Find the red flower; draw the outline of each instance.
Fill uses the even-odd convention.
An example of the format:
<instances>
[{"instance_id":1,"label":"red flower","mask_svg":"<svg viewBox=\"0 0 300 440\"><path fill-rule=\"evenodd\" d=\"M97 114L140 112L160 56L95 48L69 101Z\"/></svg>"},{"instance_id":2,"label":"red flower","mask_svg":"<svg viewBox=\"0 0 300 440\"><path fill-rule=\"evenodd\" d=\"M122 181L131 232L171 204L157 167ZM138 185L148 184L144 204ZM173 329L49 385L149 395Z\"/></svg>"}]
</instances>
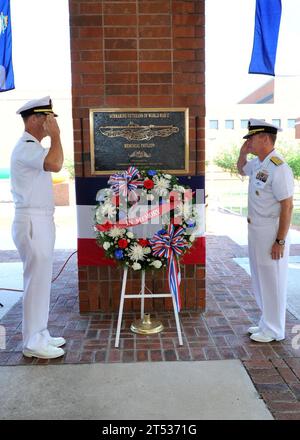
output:
<instances>
[{"instance_id":1,"label":"red flower","mask_svg":"<svg viewBox=\"0 0 300 440\"><path fill-rule=\"evenodd\" d=\"M128 244L127 240L122 238L123 239L119 239L118 242L118 246L120 249L124 249L127 248Z\"/></svg>"},{"instance_id":2,"label":"red flower","mask_svg":"<svg viewBox=\"0 0 300 440\"><path fill-rule=\"evenodd\" d=\"M140 246L145 247L149 245L149 241L146 239L140 238L138 241L139 245L142 245Z\"/></svg>"},{"instance_id":3,"label":"red flower","mask_svg":"<svg viewBox=\"0 0 300 440\"><path fill-rule=\"evenodd\" d=\"M154 182L150 179L145 179L144 184L143 184L146 189L152 189L154 186Z\"/></svg>"}]
</instances>

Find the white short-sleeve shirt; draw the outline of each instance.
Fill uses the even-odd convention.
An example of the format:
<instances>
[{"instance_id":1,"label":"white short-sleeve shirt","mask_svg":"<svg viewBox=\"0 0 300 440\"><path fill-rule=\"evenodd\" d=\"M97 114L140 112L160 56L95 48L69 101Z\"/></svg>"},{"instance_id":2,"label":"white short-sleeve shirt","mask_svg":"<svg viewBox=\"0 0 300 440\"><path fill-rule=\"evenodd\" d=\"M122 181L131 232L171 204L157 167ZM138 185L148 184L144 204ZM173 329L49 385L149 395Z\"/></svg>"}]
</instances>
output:
<instances>
[{"instance_id":1,"label":"white short-sleeve shirt","mask_svg":"<svg viewBox=\"0 0 300 440\"><path fill-rule=\"evenodd\" d=\"M54 209L54 199L51 172L44 171L44 160L48 153L49 149L44 148L37 139L25 131L23 135L19 140L13 150L11 157L11 190L16 208L41 208Z\"/></svg>"},{"instance_id":2,"label":"white short-sleeve shirt","mask_svg":"<svg viewBox=\"0 0 300 440\"><path fill-rule=\"evenodd\" d=\"M292 197L294 190L294 177L291 169L279 154L274 149L262 162L257 158L250 161L243 167L243 171L249 178L248 203L248 213L249 217L272 217L277 218L280 214L280 201Z\"/></svg>"}]
</instances>

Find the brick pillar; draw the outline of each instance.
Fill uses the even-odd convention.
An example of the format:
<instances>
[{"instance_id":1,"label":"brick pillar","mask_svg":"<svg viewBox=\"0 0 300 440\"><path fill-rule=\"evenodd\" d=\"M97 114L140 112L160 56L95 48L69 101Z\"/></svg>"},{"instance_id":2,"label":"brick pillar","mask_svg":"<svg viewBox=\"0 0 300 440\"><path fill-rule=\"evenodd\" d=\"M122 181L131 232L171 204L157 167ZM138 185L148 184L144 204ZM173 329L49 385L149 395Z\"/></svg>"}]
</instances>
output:
<instances>
[{"instance_id":1,"label":"brick pillar","mask_svg":"<svg viewBox=\"0 0 300 440\"><path fill-rule=\"evenodd\" d=\"M92 1L76 0L69 0L71 44L73 121L74 139L75 176L90 177L89 108L180 107L189 107L190 175L204 175L205 169L205 87L204 64L204 39L205 29L204 0L117 0L96 0ZM79 266L79 281L80 311L98 310L109 311L117 310L119 302L121 272L119 268L109 267ZM202 265L186 265L182 267L182 293L184 309L201 310L205 309L205 264ZM149 276L151 287L157 292L165 290L165 279L162 273L156 273L155 278ZM156 309L169 309L170 303L164 299L154 301L147 305ZM129 284L133 291L139 288L139 275L131 274ZM137 301L125 301L127 310L135 309Z\"/></svg>"}]
</instances>

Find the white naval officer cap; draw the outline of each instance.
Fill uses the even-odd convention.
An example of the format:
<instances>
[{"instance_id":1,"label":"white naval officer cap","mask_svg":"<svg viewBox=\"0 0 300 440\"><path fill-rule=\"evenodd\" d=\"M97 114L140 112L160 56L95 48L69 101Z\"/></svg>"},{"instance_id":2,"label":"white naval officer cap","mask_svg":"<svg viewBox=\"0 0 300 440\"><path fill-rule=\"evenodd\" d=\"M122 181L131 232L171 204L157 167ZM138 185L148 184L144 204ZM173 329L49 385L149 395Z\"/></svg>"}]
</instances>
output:
<instances>
[{"instance_id":1,"label":"white naval officer cap","mask_svg":"<svg viewBox=\"0 0 300 440\"><path fill-rule=\"evenodd\" d=\"M52 108L52 102L50 96L47 96L39 99L31 100L26 103L15 112L23 117L29 116L33 114L52 114L56 117L59 115L55 114Z\"/></svg>"},{"instance_id":2,"label":"white naval officer cap","mask_svg":"<svg viewBox=\"0 0 300 440\"><path fill-rule=\"evenodd\" d=\"M250 118L248 122L248 133L242 138L247 139L256 134L262 133L266 133L277 134L278 131L282 131L282 129L276 126L259 119Z\"/></svg>"}]
</instances>

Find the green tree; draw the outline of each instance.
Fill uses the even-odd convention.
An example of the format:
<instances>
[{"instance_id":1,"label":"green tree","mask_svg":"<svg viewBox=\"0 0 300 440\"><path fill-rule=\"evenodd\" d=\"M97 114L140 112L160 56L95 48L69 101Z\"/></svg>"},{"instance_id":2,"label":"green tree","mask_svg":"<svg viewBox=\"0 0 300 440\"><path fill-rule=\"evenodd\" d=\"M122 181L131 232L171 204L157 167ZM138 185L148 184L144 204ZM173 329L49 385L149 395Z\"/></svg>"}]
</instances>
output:
<instances>
[{"instance_id":1,"label":"green tree","mask_svg":"<svg viewBox=\"0 0 300 440\"><path fill-rule=\"evenodd\" d=\"M298 141L294 140L282 140L277 143L276 148L291 168L293 172L295 179L300 180L300 146ZM214 159L214 163L225 171L228 172L232 175L238 175L238 171L236 165L239 155L240 147L236 145L232 145L218 153Z\"/></svg>"},{"instance_id":2,"label":"green tree","mask_svg":"<svg viewBox=\"0 0 300 440\"><path fill-rule=\"evenodd\" d=\"M295 179L298 180L300 179L300 145L299 141L295 140L282 140L277 143L276 150L278 150L288 164L291 168L293 172Z\"/></svg>"},{"instance_id":3,"label":"green tree","mask_svg":"<svg viewBox=\"0 0 300 440\"><path fill-rule=\"evenodd\" d=\"M224 171L228 172L232 175L238 175L238 171L236 166L239 155L240 149L237 145L233 145L229 148L225 149L218 153L216 157L214 159L214 164L218 166L224 170Z\"/></svg>"},{"instance_id":4,"label":"green tree","mask_svg":"<svg viewBox=\"0 0 300 440\"><path fill-rule=\"evenodd\" d=\"M293 172L295 179L299 180L300 178L300 154L290 157L286 159L288 164L291 168Z\"/></svg>"}]
</instances>

